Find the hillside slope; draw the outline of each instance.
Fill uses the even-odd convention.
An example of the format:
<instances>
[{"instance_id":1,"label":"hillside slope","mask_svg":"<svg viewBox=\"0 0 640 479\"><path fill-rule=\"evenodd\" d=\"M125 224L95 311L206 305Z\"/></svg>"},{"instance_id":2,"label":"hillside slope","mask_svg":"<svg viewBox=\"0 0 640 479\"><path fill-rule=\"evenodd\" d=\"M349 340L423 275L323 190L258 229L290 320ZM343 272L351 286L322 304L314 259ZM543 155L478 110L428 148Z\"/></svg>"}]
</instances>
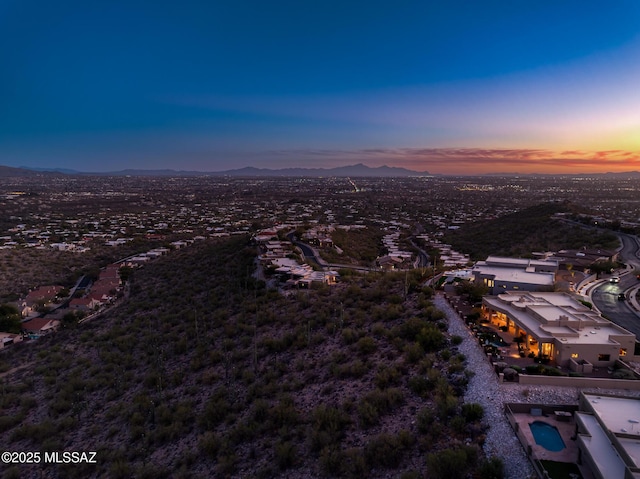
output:
<instances>
[{"instance_id":1,"label":"hillside slope","mask_svg":"<svg viewBox=\"0 0 640 479\"><path fill-rule=\"evenodd\" d=\"M430 291L418 288L419 277L389 274L345 277L339 286L282 294L264 289L264 284L251 278L255 252L244 237L227 240L197 244L154 262L135 273L129 299L98 320L69 328L32 344L19 344L0 355L0 370L23 366L20 370L2 378L0 441L14 451L97 451L97 465L30 465L7 467L3 477L108 477L112 478L211 477L389 477L447 477L451 470L434 465L443 462L460 471L475 469L480 461L484 429L479 411L460 402L468 377L463 356L456 354L456 338L447 338L443 315L429 301Z\"/></svg>"},{"instance_id":2,"label":"hillside slope","mask_svg":"<svg viewBox=\"0 0 640 479\"><path fill-rule=\"evenodd\" d=\"M554 214L570 212L572 207L566 203L545 203L527 208L520 211L491 220L464 224L457 230L447 232L443 241L451 245L456 250L469 254L473 260L485 259L488 255L500 255L516 257L527 257L534 251L556 251L560 249L578 249L584 246L615 249L620 245L615 233L587 229L567 224L553 218Z\"/></svg>"}]
</instances>

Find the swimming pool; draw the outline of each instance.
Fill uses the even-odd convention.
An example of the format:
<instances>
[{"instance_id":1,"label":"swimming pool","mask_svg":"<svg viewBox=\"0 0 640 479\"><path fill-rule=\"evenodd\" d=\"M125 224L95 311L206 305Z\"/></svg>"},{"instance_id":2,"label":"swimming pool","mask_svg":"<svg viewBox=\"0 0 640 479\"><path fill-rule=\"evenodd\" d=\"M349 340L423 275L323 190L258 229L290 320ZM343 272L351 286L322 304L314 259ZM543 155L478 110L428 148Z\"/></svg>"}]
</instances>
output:
<instances>
[{"instance_id":1,"label":"swimming pool","mask_svg":"<svg viewBox=\"0 0 640 479\"><path fill-rule=\"evenodd\" d=\"M536 443L541 446L550 451L557 452L563 450L566 446L557 428L543 421L535 421L529 424L532 433Z\"/></svg>"}]
</instances>

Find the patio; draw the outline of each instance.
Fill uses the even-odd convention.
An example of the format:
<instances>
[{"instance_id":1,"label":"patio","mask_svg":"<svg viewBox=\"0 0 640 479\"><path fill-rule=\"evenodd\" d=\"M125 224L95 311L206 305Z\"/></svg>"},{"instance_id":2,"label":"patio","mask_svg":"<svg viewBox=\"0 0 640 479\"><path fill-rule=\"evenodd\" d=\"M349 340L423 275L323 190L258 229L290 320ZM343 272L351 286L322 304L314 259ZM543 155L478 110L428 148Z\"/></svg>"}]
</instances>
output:
<instances>
[{"instance_id":1,"label":"patio","mask_svg":"<svg viewBox=\"0 0 640 479\"><path fill-rule=\"evenodd\" d=\"M524 352L524 358L521 354L521 351L514 335L507 332L503 331L497 326L490 323L483 323L479 326L481 331L489 331L499 336L506 345L495 349L495 353L488 354L488 358L492 364L499 363L505 363L508 367L517 366L524 369L528 366L539 364L539 359L528 357L529 353L537 354L537 344L530 345L522 344ZM604 368L594 368L591 373L582 373L583 377L602 378L611 378L611 370ZM571 372L567 367L563 367L559 365L553 360L548 360L545 364L556 368L565 373ZM472 332L475 327L471 326Z\"/></svg>"},{"instance_id":2,"label":"patio","mask_svg":"<svg viewBox=\"0 0 640 479\"><path fill-rule=\"evenodd\" d=\"M538 360L534 357L529 357L529 353L532 352L536 355L538 354L538 343L529 344L525 342L521 344L525 356L523 357L516 341L516 336L511 332L507 332L500 329L498 325L487 322L476 323L476 321L470 321L465 319L474 315L480 309L475 307L469 301L450 292L445 293L445 297L454 310L465 320L469 328L478 337L477 331L482 331L489 332L496 335L505 344L492 348L488 348L487 356L492 364L499 363L506 363L507 366L517 366L524 369L525 367L539 364ZM581 373L583 377L594 378L610 378L612 373L611 368L593 368L592 372L588 373ZM567 366L560 366L552 359L548 359L545 364L556 368L565 373L571 372ZM484 347L484 341L479 344Z\"/></svg>"},{"instance_id":3,"label":"patio","mask_svg":"<svg viewBox=\"0 0 640 479\"><path fill-rule=\"evenodd\" d=\"M565 412L561 418L557 417L554 411L545 406L537 407L531 407L534 405L518 404L509 404L507 408L507 414L518 437L528 455L533 462L542 461L542 467L549 461L565 464L575 464L580 472L580 476L584 479L593 479L591 472L585 467L579 465L579 451L576 440L576 425L572 412ZM561 451L552 451L537 443L530 426L534 422L543 422L556 428L565 446ZM554 475L550 477L559 477Z\"/></svg>"}]
</instances>

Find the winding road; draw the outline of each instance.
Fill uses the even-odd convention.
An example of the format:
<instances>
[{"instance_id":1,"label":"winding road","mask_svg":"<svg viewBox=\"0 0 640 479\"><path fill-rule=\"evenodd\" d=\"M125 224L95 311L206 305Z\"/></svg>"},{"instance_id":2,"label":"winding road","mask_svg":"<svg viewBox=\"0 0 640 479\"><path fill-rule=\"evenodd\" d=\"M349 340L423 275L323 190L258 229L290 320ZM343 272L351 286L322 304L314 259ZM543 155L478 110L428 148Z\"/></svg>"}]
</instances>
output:
<instances>
[{"instance_id":1,"label":"winding road","mask_svg":"<svg viewBox=\"0 0 640 479\"><path fill-rule=\"evenodd\" d=\"M627 265L627 272L620 275L620 283L601 282L591 291L591 299L600 312L610 320L633 333L640 339L640 316L631 306L629 302L630 291L639 284L633 271L640 268L640 239L635 236L624 234L619 234L622 243L621 258ZM623 292L626 296L626 300L619 300L618 296Z\"/></svg>"}]
</instances>

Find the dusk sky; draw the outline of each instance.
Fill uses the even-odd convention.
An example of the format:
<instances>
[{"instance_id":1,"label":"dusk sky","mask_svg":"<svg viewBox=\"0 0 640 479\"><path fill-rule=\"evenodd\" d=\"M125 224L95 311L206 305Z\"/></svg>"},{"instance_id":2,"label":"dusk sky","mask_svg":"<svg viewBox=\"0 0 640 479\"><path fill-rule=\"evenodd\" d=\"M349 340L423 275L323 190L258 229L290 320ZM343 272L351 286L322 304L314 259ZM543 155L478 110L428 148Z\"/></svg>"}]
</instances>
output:
<instances>
[{"instance_id":1,"label":"dusk sky","mask_svg":"<svg viewBox=\"0 0 640 479\"><path fill-rule=\"evenodd\" d=\"M506 1L276 1L0 0L0 165L68 168L84 171L111 171L129 168L216 171L245 167L332 167L353 164L400 166L433 173L466 174L498 172L581 173L640 170L640 1L538 0Z\"/></svg>"}]
</instances>

